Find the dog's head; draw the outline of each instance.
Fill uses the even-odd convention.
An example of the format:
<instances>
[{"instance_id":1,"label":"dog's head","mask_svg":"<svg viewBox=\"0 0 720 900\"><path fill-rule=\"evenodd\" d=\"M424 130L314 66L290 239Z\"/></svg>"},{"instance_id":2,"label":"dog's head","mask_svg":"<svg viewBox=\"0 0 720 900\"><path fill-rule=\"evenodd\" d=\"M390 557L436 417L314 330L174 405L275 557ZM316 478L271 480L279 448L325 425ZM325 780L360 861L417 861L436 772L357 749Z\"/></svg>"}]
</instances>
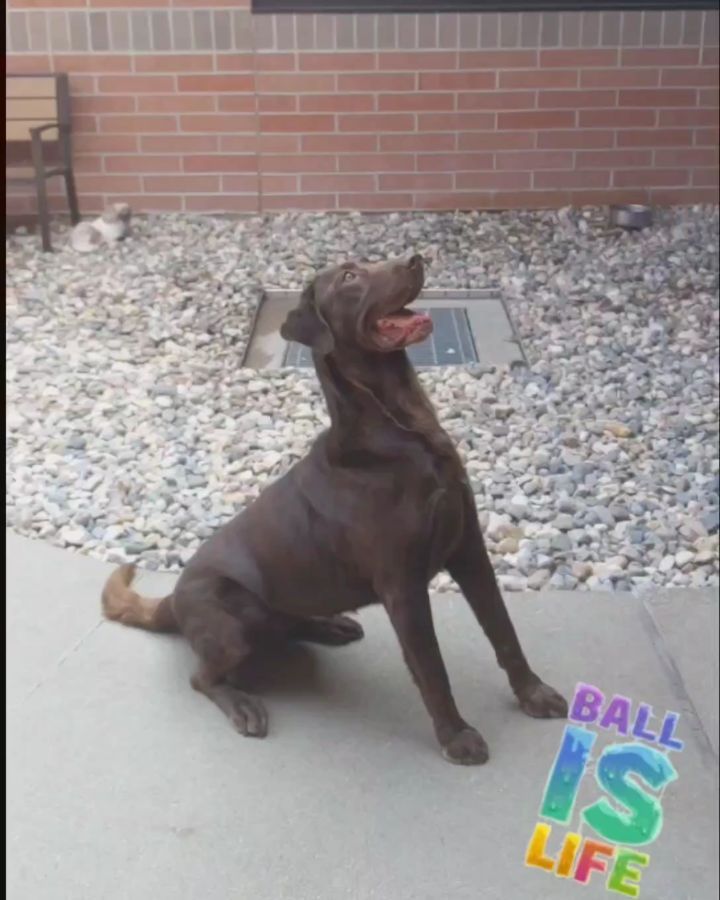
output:
<instances>
[{"instance_id":1,"label":"dog's head","mask_svg":"<svg viewBox=\"0 0 720 900\"><path fill-rule=\"evenodd\" d=\"M282 338L308 346L321 355L328 355L338 346L378 353L400 350L425 339L432 332L432 321L428 315L415 312L406 307L416 299L423 286L424 272L422 257L416 255L408 259L373 264L358 262L349 262L322 270L304 291L298 307L290 313L281 328Z\"/></svg>"}]
</instances>

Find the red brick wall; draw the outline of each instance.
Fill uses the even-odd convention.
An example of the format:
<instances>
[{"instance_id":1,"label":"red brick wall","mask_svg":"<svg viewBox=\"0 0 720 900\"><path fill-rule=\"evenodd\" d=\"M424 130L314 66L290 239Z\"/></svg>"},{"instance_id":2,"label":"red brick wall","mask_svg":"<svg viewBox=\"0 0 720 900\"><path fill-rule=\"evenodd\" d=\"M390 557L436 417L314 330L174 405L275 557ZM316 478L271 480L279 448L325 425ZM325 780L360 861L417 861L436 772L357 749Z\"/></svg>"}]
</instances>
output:
<instances>
[{"instance_id":1,"label":"red brick wall","mask_svg":"<svg viewBox=\"0 0 720 900\"><path fill-rule=\"evenodd\" d=\"M91 212L116 199L128 200L140 211L243 212L286 209L428 209L537 207L644 200L657 204L718 202L718 16L711 12L582 13L367 16L253 16L235 0L9 0L7 64L10 72L68 71L73 97L76 165L83 212ZM29 204L28 198L11 197L13 209Z\"/></svg>"}]
</instances>

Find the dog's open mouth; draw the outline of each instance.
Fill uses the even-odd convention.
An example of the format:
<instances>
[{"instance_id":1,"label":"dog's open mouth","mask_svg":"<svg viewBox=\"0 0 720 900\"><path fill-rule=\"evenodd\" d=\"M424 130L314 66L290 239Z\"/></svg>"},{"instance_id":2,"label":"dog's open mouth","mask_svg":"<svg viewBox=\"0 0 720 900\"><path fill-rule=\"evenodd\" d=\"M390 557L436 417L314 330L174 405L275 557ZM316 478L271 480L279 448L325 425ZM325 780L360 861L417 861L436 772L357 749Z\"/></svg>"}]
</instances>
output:
<instances>
[{"instance_id":1,"label":"dog's open mouth","mask_svg":"<svg viewBox=\"0 0 720 900\"><path fill-rule=\"evenodd\" d=\"M426 339L431 333L433 329L433 324L429 315L411 310L404 307L390 315L379 318L375 323L373 328L375 340L379 349L390 351L406 347Z\"/></svg>"}]
</instances>

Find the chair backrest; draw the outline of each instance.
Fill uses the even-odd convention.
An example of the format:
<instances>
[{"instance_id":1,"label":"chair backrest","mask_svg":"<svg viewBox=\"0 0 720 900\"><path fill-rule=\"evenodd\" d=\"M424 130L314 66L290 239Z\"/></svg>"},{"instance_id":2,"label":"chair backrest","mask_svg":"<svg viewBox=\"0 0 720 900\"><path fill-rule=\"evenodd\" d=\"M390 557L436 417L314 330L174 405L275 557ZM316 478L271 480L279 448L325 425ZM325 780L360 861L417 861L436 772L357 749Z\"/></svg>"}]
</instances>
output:
<instances>
[{"instance_id":1,"label":"chair backrest","mask_svg":"<svg viewBox=\"0 0 720 900\"><path fill-rule=\"evenodd\" d=\"M42 125L53 123L60 125L69 125L70 120L69 97L67 74L40 74L36 75L6 75L6 143L30 142L30 129ZM58 140L59 135L57 130L49 129L41 135L43 140L53 142Z\"/></svg>"}]
</instances>

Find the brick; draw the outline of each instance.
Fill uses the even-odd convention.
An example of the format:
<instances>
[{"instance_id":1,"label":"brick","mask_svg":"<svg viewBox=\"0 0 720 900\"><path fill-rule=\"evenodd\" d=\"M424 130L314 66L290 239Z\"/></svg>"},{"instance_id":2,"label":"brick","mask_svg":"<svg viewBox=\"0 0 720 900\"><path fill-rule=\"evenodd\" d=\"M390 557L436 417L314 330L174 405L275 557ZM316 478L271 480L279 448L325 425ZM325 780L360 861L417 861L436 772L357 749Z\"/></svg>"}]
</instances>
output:
<instances>
[{"instance_id":1,"label":"brick","mask_svg":"<svg viewBox=\"0 0 720 900\"><path fill-rule=\"evenodd\" d=\"M649 203L649 193L646 189L636 188L614 189L610 188L594 190L588 188L569 191L568 202L575 207L588 206L598 206L611 204L632 203L645 204Z\"/></svg>"},{"instance_id":2,"label":"brick","mask_svg":"<svg viewBox=\"0 0 720 900\"><path fill-rule=\"evenodd\" d=\"M690 146L693 142L693 131L689 129L658 129L631 130L633 129L624 130L617 132L617 147L671 147Z\"/></svg>"},{"instance_id":3,"label":"brick","mask_svg":"<svg viewBox=\"0 0 720 900\"><path fill-rule=\"evenodd\" d=\"M532 88L539 90L557 88L573 88L578 86L578 70L550 69L544 70L499 71L498 84L500 89Z\"/></svg>"},{"instance_id":4,"label":"brick","mask_svg":"<svg viewBox=\"0 0 720 900\"><path fill-rule=\"evenodd\" d=\"M390 92L411 91L416 89L416 74L399 73L395 74L369 73L357 74L337 74L337 87L340 92L366 91L371 92Z\"/></svg>"},{"instance_id":5,"label":"brick","mask_svg":"<svg viewBox=\"0 0 720 900\"><path fill-rule=\"evenodd\" d=\"M258 93L290 93L297 94L314 92L319 93L333 92L335 85L335 76L331 74L317 74L295 73L291 74L259 73L256 77Z\"/></svg>"},{"instance_id":6,"label":"brick","mask_svg":"<svg viewBox=\"0 0 720 900\"><path fill-rule=\"evenodd\" d=\"M383 173L394 172L407 172L415 170L415 156L406 154L391 154L378 153L374 154L356 154L342 155L337 158L339 171L344 172L379 172Z\"/></svg>"},{"instance_id":7,"label":"brick","mask_svg":"<svg viewBox=\"0 0 720 900\"><path fill-rule=\"evenodd\" d=\"M648 149L625 149L619 150L578 151L575 156L575 165L577 169L600 168L606 168L611 169L619 167L627 168L634 167L644 167L652 164L652 151Z\"/></svg>"},{"instance_id":8,"label":"brick","mask_svg":"<svg viewBox=\"0 0 720 900\"><path fill-rule=\"evenodd\" d=\"M652 126L656 124L656 109L608 109L606 110L580 110L578 123L580 128L614 128Z\"/></svg>"},{"instance_id":9,"label":"brick","mask_svg":"<svg viewBox=\"0 0 720 900\"><path fill-rule=\"evenodd\" d=\"M615 186L622 187L673 187L688 185L689 175L688 169L657 169L647 168L642 170L616 170L613 174L613 182Z\"/></svg>"},{"instance_id":10,"label":"brick","mask_svg":"<svg viewBox=\"0 0 720 900\"><path fill-rule=\"evenodd\" d=\"M417 171L442 172L450 171L454 172L480 170L489 170L493 168L494 158L492 153L478 152L468 152L464 153L426 154L417 156Z\"/></svg>"},{"instance_id":11,"label":"brick","mask_svg":"<svg viewBox=\"0 0 720 900\"><path fill-rule=\"evenodd\" d=\"M530 149L535 146L536 134L530 132L509 132L459 133L457 137L458 141L458 150L462 151L475 150L491 151L496 150L517 150Z\"/></svg>"},{"instance_id":12,"label":"brick","mask_svg":"<svg viewBox=\"0 0 720 900\"><path fill-rule=\"evenodd\" d=\"M295 175L274 175L262 174L260 178L260 188L265 193L281 193L285 194L298 192L298 177ZM223 186L225 180L223 178Z\"/></svg>"},{"instance_id":13,"label":"brick","mask_svg":"<svg viewBox=\"0 0 720 900\"><path fill-rule=\"evenodd\" d=\"M360 134L356 135L338 134L329 134L325 135L303 135L301 139L301 148L303 153L308 152L312 153L321 152L354 153L371 152L378 149L378 137L373 134Z\"/></svg>"},{"instance_id":14,"label":"brick","mask_svg":"<svg viewBox=\"0 0 720 900\"><path fill-rule=\"evenodd\" d=\"M113 113L134 112L136 108L136 98L132 96L77 96L73 98L73 115L79 115L102 113Z\"/></svg>"},{"instance_id":15,"label":"brick","mask_svg":"<svg viewBox=\"0 0 720 900\"><path fill-rule=\"evenodd\" d=\"M259 136L252 133L247 134L231 135L222 135L218 136L219 144L219 149L221 153L258 153L260 148Z\"/></svg>"},{"instance_id":16,"label":"brick","mask_svg":"<svg viewBox=\"0 0 720 900\"><path fill-rule=\"evenodd\" d=\"M81 95L96 96L97 93L96 80L95 76L89 75L81 75L69 74L69 83L71 94L73 99Z\"/></svg>"},{"instance_id":17,"label":"brick","mask_svg":"<svg viewBox=\"0 0 720 900\"><path fill-rule=\"evenodd\" d=\"M538 107L545 109L555 109L564 108L579 109L593 107L615 107L616 92L611 90L583 90L561 91L549 90L538 92Z\"/></svg>"},{"instance_id":18,"label":"brick","mask_svg":"<svg viewBox=\"0 0 720 900\"><path fill-rule=\"evenodd\" d=\"M256 132L256 119L255 115L228 114L226 115L186 115L180 117L180 127L182 131L209 133Z\"/></svg>"},{"instance_id":19,"label":"brick","mask_svg":"<svg viewBox=\"0 0 720 900\"><path fill-rule=\"evenodd\" d=\"M211 213L216 212L222 213L230 211L234 212L249 213L259 211L257 194L230 194L224 193L222 194L200 195L188 195L184 197L184 207L186 211Z\"/></svg>"},{"instance_id":20,"label":"brick","mask_svg":"<svg viewBox=\"0 0 720 900\"><path fill-rule=\"evenodd\" d=\"M481 51L459 52L458 57L458 67L461 71L467 69L486 69L497 70L530 68L535 69L538 64L538 52L534 50L507 50L497 51L479 50ZM446 68L454 68L453 64Z\"/></svg>"},{"instance_id":21,"label":"brick","mask_svg":"<svg viewBox=\"0 0 720 900\"><path fill-rule=\"evenodd\" d=\"M537 149L598 149L614 147L615 135L613 131L574 130L572 131L550 131L537 133Z\"/></svg>"},{"instance_id":22,"label":"brick","mask_svg":"<svg viewBox=\"0 0 720 900\"><path fill-rule=\"evenodd\" d=\"M206 72L211 73L214 69L212 56L207 54L188 54L168 55L138 54L133 57L133 64L135 73L160 73L185 74L189 72Z\"/></svg>"},{"instance_id":23,"label":"brick","mask_svg":"<svg viewBox=\"0 0 720 900\"><path fill-rule=\"evenodd\" d=\"M492 71L427 72L421 71L419 75L419 90L424 91L445 91L490 90L496 88L496 73Z\"/></svg>"},{"instance_id":24,"label":"brick","mask_svg":"<svg viewBox=\"0 0 720 900\"><path fill-rule=\"evenodd\" d=\"M23 55L9 55L5 58L7 74L34 74L38 72L50 72L52 68L48 55Z\"/></svg>"},{"instance_id":25,"label":"brick","mask_svg":"<svg viewBox=\"0 0 720 900\"><path fill-rule=\"evenodd\" d=\"M378 179L379 190L385 191L390 190L394 191L417 190L453 190L453 174L429 173L418 174L408 173L395 173L391 174L379 174Z\"/></svg>"},{"instance_id":26,"label":"brick","mask_svg":"<svg viewBox=\"0 0 720 900\"><path fill-rule=\"evenodd\" d=\"M557 151L539 150L535 151L505 152L497 155L495 166L498 170L530 171L546 169L566 169L573 166L573 152L559 150Z\"/></svg>"},{"instance_id":27,"label":"brick","mask_svg":"<svg viewBox=\"0 0 720 900\"><path fill-rule=\"evenodd\" d=\"M535 209L556 208L569 205L570 199L569 191L554 190L548 191L532 190L534 191L508 192L498 192L493 195L493 208L502 209L522 208Z\"/></svg>"},{"instance_id":28,"label":"brick","mask_svg":"<svg viewBox=\"0 0 720 900\"><path fill-rule=\"evenodd\" d=\"M718 108L720 100L720 89L719 91L716 85L713 89L701 89L698 93L698 101L700 105Z\"/></svg>"},{"instance_id":29,"label":"brick","mask_svg":"<svg viewBox=\"0 0 720 900\"><path fill-rule=\"evenodd\" d=\"M53 67L55 71L66 71L76 73L103 73L112 72L123 73L131 71L131 57L118 55L106 54L77 55L55 54Z\"/></svg>"},{"instance_id":30,"label":"brick","mask_svg":"<svg viewBox=\"0 0 720 900\"><path fill-rule=\"evenodd\" d=\"M301 137L298 135L284 134L260 134L256 136L259 153L296 153L300 152L300 145ZM231 142L236 139L231 136L220 137L222 150L229 150L234 149L230 146L224 146L226 142Z\"/></svg>"},{"instance_id":31,"label":"brick","mask_svg":"<svg viewBox=\"0 0 720 900\"><path fill-rule=\"evenodd\" d=\"M324 174L320 175L300 175L301 191L309 193L326 191L341 192L368 192L376 189L376 176L369 174L362 175L356 174L347 174L333 175Z\"/></svg>"},{"instance_id":32,"label":"brick","mask_svg":"<svg viewBox=\"0 0 720 900\"><path fill-rule=\"evenodd\" d=\"M170 6L170 0L159 0L159 2L152 2L152 0L122 0L122 5L127 8L152 8ZM108 8L117 7L119 4L118 0L92 0L83 4L97 8L110 7Z\"/></svg>"},{"instance_id":33,"label":"brick","mask_svg":"<svg viewBox=\"0 0 720 900\"><path fill-rule=\"evenodd\" d=\"M625 66L653 66L658 67L681 66L692 66L697 65L699 58L699 48L666 49L634 48L632 49L622 49L621 54L621 64Z\"/></svg>"},{"instance_id":34,"label":"brick","mask_svg":"<svg viewBox=\"0 0 720 900\"><path fill-rule=\"evenodd\" d=\"M435 51L418 53L408 52L378 52L377 57L377 68L384 71L409 71L422 73L431 70L456 70L456 56L455 52ZM374 66L365 66L365 68L374 68Z\"/></svg>"},{"instance_id":35,"label":"brick","mask_svg":"<svg viewBox=\"0 0 720 900\"><path fill-rule=\"evenodd\" d=\"M172 93L175 89L175 82L173 77L167 76L139 75L126 76L98 77L98 89L100 93L105 94L117 93L122 94L160 93Z\"/></svg>"},{"instance_id":36,"label":"brick","mask_svg":"<svg viewBox=\"0 0 720 900\"><path fill-rule=\"evenodd\" d=\"M610 185L610 172L602 170L593 170L575 171L533 171L533 187L540 189L553 188L598 188Z\"/></svg>"},{"instance_id":37,"label":"brick","mask_svg":"<svg viewBox=\"0 0 720 900\"><path fill-rule=\"evenodd\" d=\"M718 66L720 63L720 51L718 47L706 47L702 49L701 64L704 66Z\"/></svg>"},{"instance_id":38,"label":"brick","mask_svg":"<svg viewBox=\"0 0 720 900\"><path fill-rule=\"evenodd\" d=\"M411 152L420 151L424 152L435 151L451 151L455 149L456 139L455 135L451 133L432 134L424 133L422 134L392 134L379 136L379 151L394 152Z\"/></svg>"},{"instance_id":39,"label":"brick","mask_svg":"<svg viewBox=\"0 0 720 900\"><path fill-rule=\"evenodd\" d=\"M114 136L91 134L73 136L73 149L76 154L85 153L103 153L107 152L130 153L137 151L138 147L138 138L133 135L112 135Z\"/></svg>"},{"instance_id":40,"label":"brick","mask_svg":"<svg viewBox=\"0 0 720 900\"><path fill-rule=\"evenodd\" d=\"M682 148L678 149L655 149L655 165L660 167L687 166L717 166L719 161L718 150L713 148Z\"/></svg>"},{"instance_id":41,"label":"brick","mask_svg":"<svg viewBox=\"0 0 720 900\"><path fill-rule=\"evenodd\" d=\"M717 124L718 116L716 109L661 109L658 118L658 125L662 128L663 126L698 125L709 127Z\"/></svg>"},{"instance_id":42,"label":"brick","mask_svg":"<svg viewBox=\"0 0 720 900\"><path fill-rule=\"evenodd\" d=\"M303 209L321 211L337 209L337 196L333 194L277 194L262 198L262 210L284 210Z\"/></svg>"},{"instance_id":43,"label":"brick","mask_svg":"<svg viewBox=\"0 0 720 900\"><path fill-rule=\"evenodd\" d=\"M540 50L540 66L550 68L580 68L607 67L617 65L618 51L614 49L559 49L555 50Z\"/></svg>"},{"instance_id":44,"label":"brick","mask_svg":"<svg viewBox=\"0 0 720 900\"><path fill-rule=\"evenodd\" d=\"M718 129L717 126L712 129L696 129L694 133L694 142L696 146L709 146L714 147L718 146Z\"/></svg>"},{"instance_id":45,"label":"brick","mask_svg":"<svg viewBox=\"0 0 720 900\"><path fill-rule=\"evenodd\" d=\"M708 87L716 87L718 82L718 73L716 68L704 67L696 67L692 68L686 68L664 69L661 74L661 84L663 87L668 86L685 86Z\"/></svg>"},{"instance_id":46,"label":"brick","mask_svg":"<svg viewBox=\"0 0 720 900\"><path fill-rule=\"evenodd\" d=\"M141 151L149 153L166 153L170 152L187 153L212 152L218 149L218 136L210 134L188 135L141 136L140 141Z\"/></svg>"},{"instance_id":47,"label":"brick","mask_svg":"<svg viewBox=\"0 0 720 900\"><path fill-rule=\"evenodd\" d=\"M259 102L261 98L257 98L254 94L230 94L226 95L220 95L216 98L206 98L211 101L216 99L218 111L223 112L239 112L250 113L255 111L256 102ZM282 109L275 105L271 110L265 107L264 111L292 111L295 107L295 98L283 98L274 99L291 100L291 105L283 105ZM192 99L207 99L205 98L196 97Z\"/></svg>"},{"instance_id":48,"label":"brick","mask_svg":"<svg viewBox=\"0 0 720 900\"><path fill-rule=\"evenodd\" d=\"M260 122L260 131L266 133L280 133L287 132L291 133L328 132L334 131L334 115L281 115L263 114L259 116Z\"/></svg>"},{"instance_id":49,"label":"brick","mask_svg":"<svg viewBox=\"0 0 720 900\"><path fill-rule=\"evenodd\" d=\"M482 194L475 192L449 191L435 191L433 192L418 192L413 195L413 208L417 210L440 210L444 211L467 210L473 210L493 207L492 199L494 195L491 191Z\"/></svg>"},{"instance_id":50,"label":"brick","mask_svg":"<svg viewBox=\"0 0 720 900\"><path fill-rule=\"evenodd\" d=\"M143 174L156 173L179 172L181 168L181 157L169 156L154 156L145 154L139 155L109 155L104 158L104 167L106 172L119 173L139 173Z\"/></svg>"},{"instance_id":51,"label":"brick","mask_svg":"<svg viewBox=\"0 0 720 900\"><path fill-rule=\"evenodd\" d=\"M718 187L718 169L716 165L714 168L706 169L695 169L692 173L692 186Z\"/></svg>"},{"instance_id":52,"label":"brick","mask_svg":"<svg viewBox=\"0 0 720 900\"><path fill-rule=\"evenodd\" d=\"M691 188L659 188L650 190L650 200L653 205L662 206L704 204L718 204L718 186L713 187Z\"/></svg>"},{"instance_id":53,"label":"brick","mask_svg":"<svg viewBox=\"0 0 720 900\"><path fill-rule=\"evenodd\" d=\"M238 154L228 155L207 155L187 156L183 157L183 171L190 173L222 173L255 171L257 167L257 159L255 154Z\"/></svg>"},{"instance_id":54,"label":"brick","mask_svg":"<svg viewBox=\"0 0 720 900\"><path fill-rule=\"evenodd\" d=\"M71 120L71 127L76 134L83 133L93 133L98 131L97 122L97 117L94 115L88 115L86 116L73 114Z\"/></svg>"},{"instance_id":55,"label":"brick","mask_svg":"<svg viewBox=\"0 0 720 900\"><path fill-rule=\"evenodd\" d=\"M143 187L145 191L152 193L202 193L220 190L220 178L216 176L192 175L175 175L169 176L151 175L143 178Z\"/></svg>"},{"instance_id":56,"label":"brick","mask_svg":"<svg viewBox=\"0 0 720 900\"><path fill-rule=\"evenodd\" d=\"M101 157L97 156L75 156L74 162L74 170L77 172L98 173L102 171L102 165L103 161Z\"/></svg>"},{"instance_id":57,"label":"brick","mask_svg":"<svg viewBox=\"0 0 720 900\"><path fill-rule=\"evenodd\" d=\"M106 174L96 175L91 175L79 174L77 178L78 191L99 192L104 192L109 191L125 193L125 192L141 192L141 180L139 176L133 175L110 175Z\"/></svg>"},{"instance_id":58,"label":"brick","mask_svg":"<svg viewBox=\"0 0 720 900\"><path fill-rule=\"evenodd\" d=\"M325 173L337 171L338 167L336 157L329 155L297 154L298 155L269 154L261 156L260 162L262 172L283 174L288 173Z\"/></svg>"},{"instance_id":59,"label":"brick","mask_svg":"<svg viewBox=\"0 0 720 900\"><path fill-rule=\"evenodd\" d=\"M175 118L171 116L146 115L140 116L109 115L99 117L99 130L108 133L129 133L146 134L172 132L177 131Z\"/></svg>"},{"instance_id":60,"label":"brick","mask_svg":"<svg viewBox=\"0 0 720 900\"><path fill-rule=\"evenodd\" d=\"M168 113L174 112L178 113L189 112L213 112L215 107L215 98L207 96L189 95L175 95L162 95L138 96L137 101L137 110L141 113L163 112Z\"/></svg>"},{"instance_id":61,"label":"brick","mask_svg":"<svg viewBox=\"0 0 720 900\"><path fill-rule=\"evenodd\" d=\"M504 111L522 109L532 109L536 107L536 93L532 91L490 91L486 92L464 92L457 95L458 110L499 110Z\"/></svg>"},{"instance_id":62,"label":"brick","mask_svg":"<svg viewBox=\"0 0 720 900\"><path fill-rule=\"evenodd\" d=\"M510 190L522 188L531 188L531 173L518 171L493 171L491 172L459 172L455 174L455 186L459 189L500 190Z\"/></svg>"},{"instance_id":63,"label":"brick","mask_svg":"<svg viewBox=\"0 0 720 900\"><path fill-rule=\"evenodd\" d=\"M696 92L691 89L679 89L668 88L664 89L651 89L619 90L618 102L620 106L633 107L683 107L694 106L696 99Z\"/></svg>"},{"instance_id":64,"label":"brick","mask_svg":"<svg viewBox=\"0 0 720 900\"><path fill-rule=\"evenodd\" d=\"M580 71L580 84L581 88L624 87L654 87L659 85L660 70L656 68L619 68L615 69L585 69Z\"/></svg>"},{"instance_id":65,"label":"brick","mask_svg":"<svg viewBox=\"0 0 720 900\"><path fill-rule=\"evenodd\" d=\"M341 53L302 53L298 55L298 63L300 71L314 71L347 72L369 70L375 69L375 53L367 53L339 52Z\"/></svg>"},{"instance_id":66,"label":"brick","mask_svg":"<svg viewBox=\"0 0 720 900\"><path fill-rule=\"evenodd\" d=\"M375 108L375 99L372 95L354 94L331 94L327 95L313 95L299 96L299 112L372 112Z\"/></svg>"},{"instance_id":67,"label":"brick","mask_svg":"<svg viewBox=\"0 0 720 900\"><path fill-rule=\"evenodd\" d=\"M397 115L387 114L360 114L356 115L342 115L338 116L339 131L352 132L374 132L411 131L414 126L414 119L412 115L401 114ZM313 129L318 130L334 131L332 119L329 127Z\"/></svg>"},{"instance_id":68,"label":"brick","mask_svg":"<svg viewBox=\"0 0 720 900\"><path fill-rule=\"evenodd\" d=\"M277 113L281 112L290 113L297 112L298 106L298 97L290 95L263 95L255 98L250 96L243 98L247 102L257 103L257 108L258 112L267 113ZM233 105L240 105L240 97L229 97L218 97L218 109L222 111L231 109ZM227 103L222 103L224 99Z\"/></svg>"},{"instance_id":69,"label":"brick","mask_svg":"<svg viewBox=\"0 0 720 900\"><path fill-rule=\"evenodd\" d=\"M378 98L378 111L448 111L454 109L455 95L450 93L404 93L402 94L380 94ZM339 100L346 101L351 95L340 95Z\"/></svg>"},{"instance_id":70,"label":"brick","mask_svg":"<svg viewBox=\"0 0 720 900\"><path fill-rule=\"evenodd\" d=\"M420 132L462 131L485 130L494 129L496 117L494 113L429 113L418 115L418 128Z\"/></svg>"},{"instance_id":71,"label":"brick","mask_svg":"<svg viewBox=\"0 0 720 900\"><path fill-rule=\"evenodd\" d=\"M225 92L240 92L245 91L250 92L256 90L253 75L235 75L223 74L221 75L200 75L178 76L178 90L182 92L210 92L214 93Z\"/></svg>"},{"instance_id":72,"label":"brick","mask_svg":"<svg viewBox=\"0 0 720 900\"><path fill-rule=\"evenodd\" d=\"M575 111L566 110L547 110L534 112L530 111L498 113L497 129L503 130L536 128L541 130L555 128L570 128L575 126Z\"/></svg>"},{"instance_id":73,"label":"brick","mask_svg":"<svg viewBox=\"0 0 720 900\"><path fill-rule=\"evenodd\" d=\"M254 67L257 72L284 72L296 70L297 67L295 54L264 53L246 57L248 60L248 71ZM234 60L235 55L228 57L218 57L218 69L223 70L230 67Z\"/></svg>"},{"instance_id":74,"label":"brick","mask_svg":"<svg viewBox=\"0 0 720 900\"><path fill-rule=\"evenodd\" d=\"M410 208L412 204L412 194L377 193L341 194L338 198L338 208L343 209L364 211L385 210L392 210Z\"/></svg>"}]
</instances>

